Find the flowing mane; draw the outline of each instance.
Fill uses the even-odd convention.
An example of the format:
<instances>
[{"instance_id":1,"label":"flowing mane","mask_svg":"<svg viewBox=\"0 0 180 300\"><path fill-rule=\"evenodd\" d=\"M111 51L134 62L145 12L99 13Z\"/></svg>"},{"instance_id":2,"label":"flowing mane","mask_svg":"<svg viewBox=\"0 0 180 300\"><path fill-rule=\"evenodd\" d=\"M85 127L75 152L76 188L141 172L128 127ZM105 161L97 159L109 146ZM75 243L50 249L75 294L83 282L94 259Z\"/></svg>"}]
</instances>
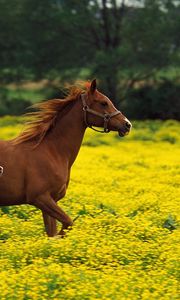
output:
<instances>
[{"instance_id":1,"label":"flowing mane","mask_svg":"<svg viewBox=\"0 0 180 300\"><path fill-rule=\"evenodd\" d=\"M88 81L82 84L85 88L74 86L68 89L69 91L66 97L62 99L53 99L38 103L31 107L37 110L37 111L25 114L25 118L28 120L25 123L25 128L20 135L13 140L13 144L18 144L32 140L37 140L37 145L39 145L49 131L54 126L58 116L64 109L66 107L74 101L76 101L81 93L85 91L88 86Z\"/></svg>"}]
</instances>

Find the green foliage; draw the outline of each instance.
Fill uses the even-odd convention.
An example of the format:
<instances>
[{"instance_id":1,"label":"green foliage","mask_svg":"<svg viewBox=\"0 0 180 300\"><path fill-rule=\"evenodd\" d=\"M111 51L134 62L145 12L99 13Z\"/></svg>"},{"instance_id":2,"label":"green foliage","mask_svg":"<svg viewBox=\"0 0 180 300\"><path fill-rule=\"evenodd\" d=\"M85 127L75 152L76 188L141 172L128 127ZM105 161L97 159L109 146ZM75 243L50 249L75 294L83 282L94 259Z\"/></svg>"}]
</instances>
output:
<instances>
[{"instance_id":1,"label":"green foliage","mask_svg":"<svg viewBox=\"0 0 180 300\"><path fill-rule=\"evenodd\" d=\"M7 115L19 115L27 112L29 108L33 103L43 101L43 99L49 99L62 96L58 89L50 85L37 89L27 88L23 88L18 85L14 85L14 87L0 87L0 116Z\"/></svg>"},{"instance_id":2,"label":"green foliage","mask_svg":"<svg viewBox=\"0 0 180 300\"><path fill-rule=\"evenodd\" d=\"M31 105L31 102L27 100L23 99L18 95L14 94L12 98L9 98L9 93L8 89L4 88L1 88L0 91L0 116L8 114L16 115L24 113L26 108Z\"/></svg>"},{"instance_id":3,"label":"green foliage","mask_svg":"<svg viewBox=\"0 0 180 300\"><path fill-rule=\"evenodd\" d=\"M180 103L179 98L180 90L180 86L178 82L174 82L170 80L165 79L159 83L155 83L154 85L144 85L138 88L132 89L129 91L126 99L122 105L123 111L127 114L129 118L146 119L176 119L180 120Z\"/></svg>"},{"instance_id":4,"label":"green foliage","mask_svg":"<svg viewBox=\"0 0 180 300\"><path fill-rule=\"evenodd\" d=\"M171 231L175 230L177 228L176 223L176 221L174 217L170 215L168 217L164 222L163 227L166 228Z\"/></svg>"},{"instance_id":5,"label":"green foliage","mask_svg":"<svg viewBox=\"0 0 180 300\"><path fill-rule=\"evenodd\" d=\"M127 94L126 98L119 104L116 103L116 105L128 118L133 119L175 119L180 120L180 102L179 100L180 88L178 80L172 80L165 78L156 80L156 81L148 83L144 83L138 87L131 88ZM43 99L62 98L65 96L61 90L50 84L48 84L42 87L34 89L30 87L26 89L15 85L14 89L6 86L7 87L0 87L0 116L7 115L19 115L23 113L27 112L27 108L32 105L31 104L42 101Z\"/></svg>"},{"instance_id":6,"label":"green foliage","mask_svg":"<svg viewBox=\"0 0 180 300\"><path fill-rule=\"evenodd\" d=\"M76 0L59 1L43 0L13 0L8 1L0 0L0 63L1 71L0 77L3 81L3 74L7 74L4 80L12 80L18 81L27 75L31 78L38 78L46 75L53 70L60 73L63 78L63 72L69 69L79 71L85 66L90 68L92 73L106 81L106 86L109 81L109 92L113 94L112 88L111 77L113 76L116 84L122 70L129 70L129 77L139 74L140 77L155 68L161 68L168 65L174 65L178 61L179 41L178 37L179 29L179 4L175 1L156 1L152 0L146 1L140 0L138 5L131 5L122 1L114 1L100 0L102 1L89 0L80 2Z\"/></svg>"},{"instance_id":7,"label":"green foliage","mask_svg":"<svg viewBox=\"0 0 180 300\"><path fill-rule=\"evenodd\" d=\"M62 82L71 82L75 79L83 79L94 77L100 78L100 87L113 101L119 107L123 99L127 99L126 104L127 110L133 118L180 118L174 110L178 110L177 103L178 92L172 82L168 84L166 80L163 85L151 89L145 85L141 91L136 90L137 82L146 83L147 78L156 78L170 68L174 68L179 65L179 26L180 22L179 15L179 2L174 0L167 1L163 0L157 1L151 0L129 1L87 0L83 1L71 0L12 0L8 1L0 0L0 81L5 84L13 81L18 83L24 80L34 80L46 77L51 80L58 79ZM0 95L0 115L7 114L18 114L24 111L25 107L32 101L32 97L7 97L7 92L3 91L4 99ZM172 106L171 104L168 97L172 97ZM129 103L133 97L133 103ZM149 112L149 101L151 107ZM180 82L177 80L177 87Z\"/></svg>"}]
</instances>

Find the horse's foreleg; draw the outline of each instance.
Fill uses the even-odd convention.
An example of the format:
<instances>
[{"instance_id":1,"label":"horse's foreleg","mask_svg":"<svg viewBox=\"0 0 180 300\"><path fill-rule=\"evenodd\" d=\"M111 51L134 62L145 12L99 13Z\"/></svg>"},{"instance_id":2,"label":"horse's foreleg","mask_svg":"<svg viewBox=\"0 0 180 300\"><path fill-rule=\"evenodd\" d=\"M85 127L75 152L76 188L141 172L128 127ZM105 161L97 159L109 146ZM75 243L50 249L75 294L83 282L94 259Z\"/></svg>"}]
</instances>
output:
<instances>
[{"instance_id":1,"label":"horse's foreleg","mask_svg":"<svg viewBox=\"0 0 180 300\"><path fill-rule=\"evenodd\" d=\"M48 236L51 237L55 236L57 233L56 219L53 218L43 211L42 211L44 223L45 229Z\"/></svg>"},{"instance_id":2,"label":"horse's foreleg","mask_svg":"<svg viewBox=\"0 0 180 300\"><path fill-rule=\"evenodd\" d=\"M73 221L71 219L56 203L48 194L43 195L39 196L33 204L34 205L53 218L61 222L62 224L62 228L59 233L60 235L64 235L65 234L64 230L73 225Z\"/></svg>"}]
</instances>

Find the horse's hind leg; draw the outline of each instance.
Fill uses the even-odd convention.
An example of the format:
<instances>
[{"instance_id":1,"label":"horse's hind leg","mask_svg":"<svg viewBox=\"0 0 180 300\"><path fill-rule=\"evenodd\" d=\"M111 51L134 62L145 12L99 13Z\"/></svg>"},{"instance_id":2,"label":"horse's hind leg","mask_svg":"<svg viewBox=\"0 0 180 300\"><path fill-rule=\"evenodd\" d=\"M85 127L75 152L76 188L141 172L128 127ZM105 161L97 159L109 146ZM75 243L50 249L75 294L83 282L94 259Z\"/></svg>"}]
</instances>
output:
<instances>
[{"instance_id":1,"label":"horse's hind leg","mask_svg":"<svg viewBox=\"0 0 180 300\"><path fill-rule=\"evenodd\" d=\"M53 218L43 211L42 211L44 223L45 229L48 236L51 237L55 236L57 233L56 219Z\"/></svg>"},{"instance_id":2,"label":"horse's hind leg","mask_svg":"<svg viewBox=\"0 0 180 300\"><path fill-rule=\"evenodd\" d=\"M62 223L62 228L60 232L59 233L60 235L64 235L65 234L64 230L71 226L72 226L73 222L69 216L62 210L50 196L49 194L45 194L40 196L32 204L34 205L53 218L54 218Z\"/></svg>"}]
</instances>

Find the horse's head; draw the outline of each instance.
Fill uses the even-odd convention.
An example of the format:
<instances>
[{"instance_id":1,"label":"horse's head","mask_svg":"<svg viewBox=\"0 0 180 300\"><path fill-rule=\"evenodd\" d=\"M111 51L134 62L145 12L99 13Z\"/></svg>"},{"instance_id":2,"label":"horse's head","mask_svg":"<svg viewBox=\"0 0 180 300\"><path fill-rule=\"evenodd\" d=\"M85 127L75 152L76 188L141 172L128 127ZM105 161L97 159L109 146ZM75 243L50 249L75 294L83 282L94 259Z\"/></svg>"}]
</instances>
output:
<instances>
[{"instance_id":1,"label":"horse's head","mask_svg":"<svg viewBox=\"0 0 180 300\"><path fill-rule=\"evenodd\" d=\"M96 87L96 80L93 80L89 86L88 89L87 93L83 94L82 93L82 98L85 122L87 126L92 128L93 130L92 126L100 127L104 127L104 130L100 132L102 132L117 131L119 131L118 132L120 136L124 136L128 134L129 133L132 126L129 120L119 111L118 111L108 97L107 97L98 91Z\"/></svg>"}]
</instances>

